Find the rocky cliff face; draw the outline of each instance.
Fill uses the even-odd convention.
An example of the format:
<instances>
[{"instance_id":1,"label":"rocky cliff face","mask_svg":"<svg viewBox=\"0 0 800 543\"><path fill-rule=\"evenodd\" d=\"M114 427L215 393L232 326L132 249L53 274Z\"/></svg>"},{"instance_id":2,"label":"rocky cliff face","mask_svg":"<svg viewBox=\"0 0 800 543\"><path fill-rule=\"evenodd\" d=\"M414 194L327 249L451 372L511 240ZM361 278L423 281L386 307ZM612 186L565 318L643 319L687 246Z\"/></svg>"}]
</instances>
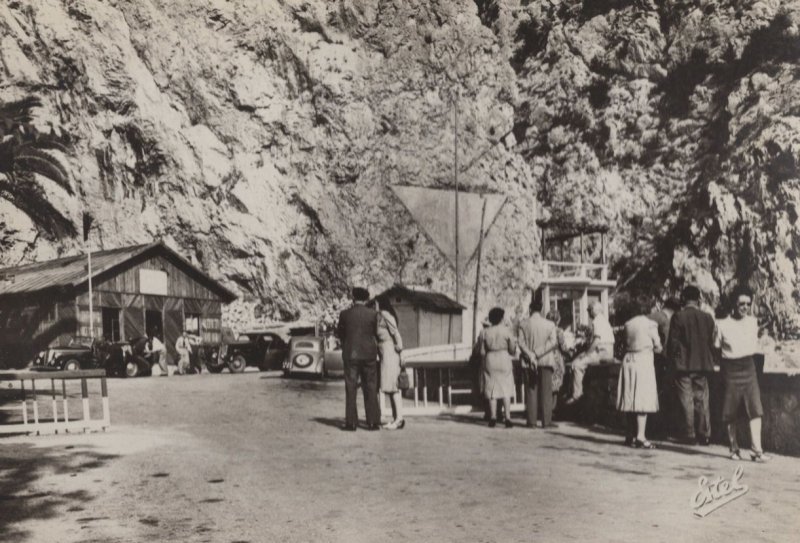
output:
<instances>
[{"instance_id":1,"label":"rocky cliff face","mask_svg":"<svg viewBox=\"0 0 800 543\"><path fill-rule=\"evenodd\" d=\"M462 190L503 190L512 200L496 223L487 251L501 256L484 267L487 276L504 277L487 290L508 295L534 278L518 261L535 253L535 240L528 220L536 206L528 167L506 136L514 123L515 77L492 32L481 23L473 2L386 2L366 1L266 2L211 0L73 1L45 0L0 5L4 73L0 98L7 101L35 92L45 103L36 114L39 124L55 123L75 137L74 155L69 157L77 190L74 197L46 185L52 200L77 225L84 209L96 214L95 246L111 247L163 238L244 297L233 310L237 319L291 319L310 314L346 293L352 281L383 289L396 281L427 284L452 293L453 272L388 189L391 183L444 187L453 185L454 100L458 97ZM11 247L4 255L5 264L78 251L78 239L45 239L31 219L17 211L7 223ZM3 213L15 213L6 202Z\"/></svg>"},{"instance_id":2,"label":"rocky cliff face","mask_svg":"<svg viewBox=\"0 0 800 543\"><path fill-rule=\"evenodd\" d=\"M606 222L613 225L611 252L622 284L634 291L674 290L689 281L699 284L714 305L738 284L747 283L758 293L760 315L771 322L772 333L779 338L797 337L800 332L797 255L799 239L797 204L800 197L800 131L800 70L800 3L772 1L702 2L588 1L579 2L533 1L519 20L519 36L522 40L516 56L522 100L516 119L519 145L539 184L551 214L589 223Z\"/></svg>"},{"instance_id":3,"label":"rocky cliff face","mask_svg":"<svg viewBox=\"0 0 800 543\"><path fill-rule=\"evenodd\" d=\"M453 184L454 102L459 108L460 183L468 190L499 190L510 197L485 245L483 298L514 308L537 277L538 242L533 222L540 201L546 216L580 224L609 223L612 227L609 251L620 281L633 291L660 295L695 281L716 301L740 281L758 289L761 314L772 316L772 335L788 339L800 333L797 254L800 183L797 166L800 144L798 2L749 1L441 0L359 0L287 2L232 0L21 0L0 4L0 101L39 95L38 125L54 124L74 136L70 156L75 196L41 181L49 199L77 226L85 209L97 216L94 246L111 247L162 238L243 296L231 312L236 320L308 317L343 296L352 281L384 288L395 282L422 284L453 294L454 273L387 187L395 183L448 188ZM36 222L2 199L4 264L77 252L80 240L44 236ZM465 272L465 282L474 279L474 265Z\"/></svg>"}]
</instances>

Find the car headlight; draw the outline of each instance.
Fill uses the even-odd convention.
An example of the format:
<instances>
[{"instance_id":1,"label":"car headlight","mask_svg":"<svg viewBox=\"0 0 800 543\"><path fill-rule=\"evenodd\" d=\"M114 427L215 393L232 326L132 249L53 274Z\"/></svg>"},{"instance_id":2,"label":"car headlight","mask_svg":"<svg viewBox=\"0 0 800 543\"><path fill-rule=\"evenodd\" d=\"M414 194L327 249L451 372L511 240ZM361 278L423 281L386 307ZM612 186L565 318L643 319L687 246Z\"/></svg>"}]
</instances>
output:
<instances>
[{"instance_id":1,"label":"car headlight","mask_svg":"<svg viewBox=\"0 0 800 543\"><path fill-rule=\"evenodd\" d=\"M293 364L300 368L305 368L309 366L313 363L313 358L310 354L302 353L297 355L293 359Z\"/></svg>"}]
</instances>

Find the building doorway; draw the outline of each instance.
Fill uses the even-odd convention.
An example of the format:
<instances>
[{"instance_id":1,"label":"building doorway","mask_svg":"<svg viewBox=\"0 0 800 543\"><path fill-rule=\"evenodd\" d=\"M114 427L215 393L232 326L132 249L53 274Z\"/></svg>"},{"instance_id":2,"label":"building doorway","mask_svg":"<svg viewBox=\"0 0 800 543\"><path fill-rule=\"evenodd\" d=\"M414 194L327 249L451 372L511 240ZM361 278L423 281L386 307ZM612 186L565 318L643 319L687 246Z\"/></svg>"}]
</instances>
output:
<instances>
[{"instance_id":1,"label":"building doorway","mask_svg":"<svg viewBox=\"0 0 800 543\"><path fill-rule=\"evenodd\" d=\"M108 341L113 342L117 342L121 341L120 326L120 309L116 308L102 308L102 329L103 337Z\"/></svg>"},{"instance_id":2,"label":"building doorway","mask_svg":"<svg viewBox=\"0 0 800 543\"><path fill-rule=\"evenodd\" d=\"M148 336L152 331L159 339L163 338L163 325L162 314L160 310L146 310L145 315L145 332Z\"/></svg>"}]
</instances>

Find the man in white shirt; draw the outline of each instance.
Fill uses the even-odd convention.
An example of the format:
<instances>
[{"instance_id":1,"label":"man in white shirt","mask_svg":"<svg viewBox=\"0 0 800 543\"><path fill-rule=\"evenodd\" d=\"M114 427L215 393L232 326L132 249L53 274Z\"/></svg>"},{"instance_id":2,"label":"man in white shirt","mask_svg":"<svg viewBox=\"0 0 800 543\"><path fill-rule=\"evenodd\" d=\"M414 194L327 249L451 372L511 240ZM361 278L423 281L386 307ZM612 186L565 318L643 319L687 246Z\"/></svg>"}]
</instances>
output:
<instances>
[{"instance_id":1,"label":"man in white shirt","mask_svg":"<svg viewBox=\"0 0 800 543\"><path fill-rule=\"evenodd\" d=\"M611 363L615 361L613 354L614 350L614 337L612 328L600 302L596 301L589 306L589 315L592 320L592 339L588 350L572 362L573 382L573 390L572 397L565 402L572 405L583 396L583 378L588 367L605 363Z\"/></svg>"},{"instance_id":2,"label":"man in white shirt","mask_svg":"<svg viewBox=\"0 0 800 543\"><path fill-rule=\"evenodd\" d=\"M169 375L166 357L166 348L156 335L156 331L151 328L145 347L145 355L150 361L151 367L157 363L160 368L162 376L168 376Z\"/></svg>"},{"instance_id":3,"label":"man in white shirt","mask_svg":"<svg viewBox=\"0 0 800 543\"><path fill-rule=\"evenodd\" d=\"M192 350L191 344L189 340L188 335L184 330L176 341L175 348L179 357L177 367L177 373L181 375L187 374L190 364L190 357Z\"/></svg>"}]
</instances>

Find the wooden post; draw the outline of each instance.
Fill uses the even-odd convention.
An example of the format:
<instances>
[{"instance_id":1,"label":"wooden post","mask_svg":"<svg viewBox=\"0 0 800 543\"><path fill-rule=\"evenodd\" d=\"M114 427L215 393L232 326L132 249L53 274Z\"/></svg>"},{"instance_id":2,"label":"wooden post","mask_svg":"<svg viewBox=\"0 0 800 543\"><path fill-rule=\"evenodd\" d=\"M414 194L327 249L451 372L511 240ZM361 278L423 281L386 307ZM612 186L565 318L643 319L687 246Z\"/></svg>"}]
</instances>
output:
<instances>
[{"instance_id":1,"label":"wooden post","mask_svg":"<svg viewBox=\"0 0 800 543\"><path fill-rule=\"evenodd\" d=\"M454 104L454 173L455 195L455 273L456 277L455 296L455 301L459 304L460 288L459 248L459 192L458 169L458 144L457 140L458 128L458 99L456 98Z\"/></svg>"},{"instance_id":2,"label":"wooden post","mask_svg":"<svg viewBox=\"0 0 800 543\"><path fill-rule=\"evenodd\" d=\"M416 409L419 405L418 396L418 389L419 383L417 373L417 368L412 368L412 372L414 380L414 406Z\"/></svg>"},{"instance_id":3,"label":"wooden post","mask_svg":"<svg viewBox=\"0 0 800 543\"><path fill-rule=\"evenodd\" d=\"M34 422L35 428L38 435L39 431L39 425L38 406L38 402L36 392L35 380L31 379L31 388L33 408Z\"/></svg>"},{"instance_id":4,"label":"wooden post","mask_svg":"<svg viewBox=\"0 0 800 543\"><path fill-rule=\"evenodd\" d=\"M62 380L62 391L64 419L65 424L69 422L68 411L68 405L66 389L66 380ZM68 433L68 428L66 430Z\"/></svg>"},{"instance_id":5,"label":"wooden post","mask_svg":"<svg viewBox=\"0 0 800 543\"><path fill-rule=\"evenodd\" d=\"M439 369L438 370L438 398L439 408L441 409L443 405L443 381L441 368Z\"/></svg>"},{"instance_id":6,"label":"wooden post","mask_svg":"<svg viewBox=\"0 0 800 543\"><path fill-rule=\"evenodd\" d=\"M51 394L52 400L53 420L54 424L58 422L57 411L57 406L56 393L55 388L54 379L51 379Z\"/></svg>"},{"instance_id":7,"label":"wooden post","mask_svg":"<svg viewBox=\"0 0 800 543\"><path fill-rule=\"evenodd\" d=\"M447 397L448 407L452 407L452 381L451 370L449 367L447 370Z\"/></svg>"},{"instance_id":8,"label":"wooden post","mask_svg":"<svg viewBox=\"0 0 800 543\"><path fill-rule=\"evenodd\" d=\"M106 378L102 376L101 381L101 390L102 400L103 416L103 420L106 426L110 426L110 412L108 395Z\"/></svg>"},{"instance_id":9,"label":"wooden post","mask_svg":"<svg viewBox=\"0 0 800 543\"><path fill-rule=\"evenodd\" d=\"M86 378L81 378L81 390L83 409L83 420L87 423L90 419L89 405L88 392L88 387Z\"/></svg>"},{"instance_id":10,"label":"wooden post","mask_svg":"<svg viewBox=\"0 0 800 543\"><path fill-rule=\"evenodd\" d=\"M606 264L605 245L605 237L604 232L601 232L601 260L602 264Z\"/></svg>"},{"instance_id":11,"label":"wooden post","mask_svg":"<svg viewBox=\"0 0 800 543\"><path fill-rule=\"evenodd\" d=\"M477 337L477 317L479 294L480 275L482 254L482 247L484 236L484 226L486 206L487 202L485 198L483 200L478 247L476 273L475 287L473 305L472 341L474 343Z\"/></svg>"},{"instance_id":12,"label":"wooden post","mask_svg":"<svg viewBox=\"0 0 800 543\"><path fill-rule=\"evenodd\" d=\"M20 380L21 393L22 397L22 407L23 423L23 427L28 427L28 422L27 401L24 380Z\"/></svg>"},{"instance_id":13,"label":"wooden post","mask_svg":"<svg viewBox=\"0 0 800 543\"><path fill-rule=\"evenodd\" d=\"M423 400L423 406L426 407L428 406L428 396L427 392L428 384L427 374L423 368L420 368L420 373L424 381L422 392Z\"/></svg>"},{"instance_id":14,"label":"wooden post","mask_svg":"<svg viewBox=\"0 0 800 543\"><path fill-rule=\"evenodd\" d=\"M540 228L541 238L542 242L541 243L541 252L542 260L547 260L547 239L545 234L545 230L544 228Z\"/></svg>"}]
</instances>

